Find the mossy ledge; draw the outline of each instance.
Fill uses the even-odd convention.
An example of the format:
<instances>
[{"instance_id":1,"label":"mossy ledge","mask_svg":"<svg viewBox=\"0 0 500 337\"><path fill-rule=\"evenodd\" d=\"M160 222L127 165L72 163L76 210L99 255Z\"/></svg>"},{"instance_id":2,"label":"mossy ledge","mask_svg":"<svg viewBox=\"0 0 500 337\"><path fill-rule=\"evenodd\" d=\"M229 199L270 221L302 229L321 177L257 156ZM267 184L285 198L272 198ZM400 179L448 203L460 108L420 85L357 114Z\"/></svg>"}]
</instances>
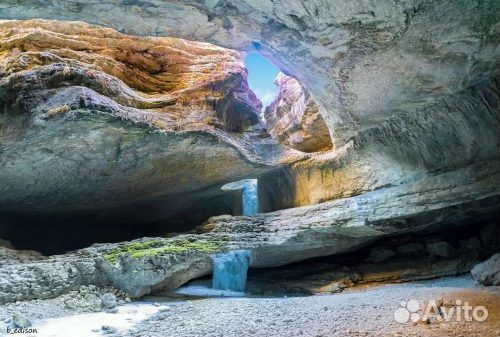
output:
<instances>
[{"instance_id":1,"label":"mossy ledge","mask_svg":"<svg viewBox=\"0 0 500 337\"><path fill-rule=\"evenodd\" d=\"M226 238L220 238L216 240L210 239L204 239L188 238L171 241L165 241L152 239L147 241L135 242L130 243L116 247L110 250L103 256L106 261L110 263L115 263L120 255L124 254L134 258L140 258L165 254L176 253L182 253L190 251L195 251L205 253L213 253L224 250L224 243L228 243Z\"/></svg>"}]
</instances>

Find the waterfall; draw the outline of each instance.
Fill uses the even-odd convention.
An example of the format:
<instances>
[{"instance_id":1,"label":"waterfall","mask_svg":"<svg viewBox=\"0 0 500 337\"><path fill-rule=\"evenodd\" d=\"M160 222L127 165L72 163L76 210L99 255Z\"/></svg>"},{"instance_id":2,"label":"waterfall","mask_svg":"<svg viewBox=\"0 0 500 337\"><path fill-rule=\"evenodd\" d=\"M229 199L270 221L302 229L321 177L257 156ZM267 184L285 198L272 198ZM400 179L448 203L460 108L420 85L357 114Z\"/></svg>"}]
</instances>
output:
<instances>
[{"instance_id":1,"label":"waterfall","mask_svg":"<svg viewBox=\"0 0 500 337\"><path fill-rule=\"evenodd\" d=\"M251 250L236 250L226 253L216 254L212 255L213 273L212 287L216 289L236 291L241 292L245 291L247 277L247 273L251 259Z\"/></svg>"},{"instance_id":2,"label":"waterfall","mask_svg":"<svg viewBox=\"0 0 500 337\"><path fill-rule=\"evenodd\" d=\"M245 182L242 194L242 215L253 215L258 213L258 208L257 179L249 179Z\"/></svg>"},{"instance_id":3,"label":"waterfall","mask_svg":"<svg viewBox=\"0 0 500 337\"><path fill-rule=\"evenodd\" d=\"M258 188L258 183L257 179L245 179L226 184L220 188L224 191L232 191L241 192L241 196L242 200L241 202L242 210L242 215L246 215L248 216L257 214L259 211Z\"/></svg>"}]
</instances>

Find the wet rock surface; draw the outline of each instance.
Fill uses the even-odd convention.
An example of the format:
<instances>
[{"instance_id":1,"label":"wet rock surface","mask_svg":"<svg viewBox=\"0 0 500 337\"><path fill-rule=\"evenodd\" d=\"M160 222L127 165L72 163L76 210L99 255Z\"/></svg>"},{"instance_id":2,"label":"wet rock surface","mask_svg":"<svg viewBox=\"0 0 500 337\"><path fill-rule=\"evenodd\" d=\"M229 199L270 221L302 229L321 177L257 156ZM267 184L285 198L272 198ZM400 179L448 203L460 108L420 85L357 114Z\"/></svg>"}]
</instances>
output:
<instances>
[{"instance_id":1,"label":"wet rock surface","mask_svg":"<svg viewBox=\"0 0 500 337\"><path fill-rule=\"evenodd\" d=\"M19 328L26 328L30 326L31 326L31 322L25 317L20 313L17 313L13 315L12 319L12 323L14 327Z\"/></svg>"}]
</instances>

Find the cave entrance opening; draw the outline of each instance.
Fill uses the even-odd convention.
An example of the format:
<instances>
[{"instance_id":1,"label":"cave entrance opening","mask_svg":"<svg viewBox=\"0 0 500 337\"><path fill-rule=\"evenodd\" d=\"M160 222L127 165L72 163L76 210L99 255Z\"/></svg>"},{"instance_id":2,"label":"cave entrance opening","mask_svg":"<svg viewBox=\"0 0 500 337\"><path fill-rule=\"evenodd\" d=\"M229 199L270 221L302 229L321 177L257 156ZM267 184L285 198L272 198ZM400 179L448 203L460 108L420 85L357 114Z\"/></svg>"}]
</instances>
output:
<instances>
[{"instance_id":1,"label":"cave entrance opening","mask_svg":"<svg viewBox=\"0 0 500 337\"><path fill-rule=\"evenodd\" d=\"M245 57L245 66L248 72L248 84L250 88L261 102L263 106L263 110L273 102L277 96L278 90L275 80L281 70L259 53L251 52Z\"/></svg>"}]
</instances>

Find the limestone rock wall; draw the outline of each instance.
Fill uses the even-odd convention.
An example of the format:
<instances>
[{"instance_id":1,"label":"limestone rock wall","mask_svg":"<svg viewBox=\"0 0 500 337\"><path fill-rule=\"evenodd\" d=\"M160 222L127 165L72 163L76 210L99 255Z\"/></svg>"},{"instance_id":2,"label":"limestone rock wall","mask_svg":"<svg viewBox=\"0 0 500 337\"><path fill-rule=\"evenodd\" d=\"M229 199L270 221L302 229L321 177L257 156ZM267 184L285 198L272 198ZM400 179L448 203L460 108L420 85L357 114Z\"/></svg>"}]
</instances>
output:
<instances>
[{"instance_id":1,"label":"limestone rock wall","mask_svg":"<svg viewBox=\"0 0 500 337\"><path fill-rule=\"evenodd\" d=\"M252 111L260 106L246 89L239 52L183 41L180 46L168 39L127 37L107 29L89 27L85 24L2 22L6 30L2 38L2 84L0 99L6 110L1 116L2 156L0 195L3 211L54 210L94 209L98 213L110 209L130 210L134 201L155 212L141 211L161 220L164 203L196 205L199 198L217 196L218 187L224 183L254 176L275 184L268 196L270 209L305 205L410 183L438 172L458 173L462 168L487 161L497 162L500 152L499 55L499 1L410 0L398 1L291 0L195 1L191 0L114 2L35 1L21 0L0 3L0 19L36 18L86 21L140 36L171 36L214 43L242 51L256 50L270 59L314 97L332 140L333 150L320 154L302 154L281 146L261 132L234 133L253 123ZM192 55L209 51L218 55L228 72L218 70L204 57ZM169 79L167 58L174 60L183 79ZM72 36L73 29L92 31L85 38ZM174 44L172 53L162 51L167 40ZM140 48L119 45L122 38ZM201 60L196 65L185 59ZM195 67L186 72L185 64ZM273 171L276 179L266 175Z\"/></svg>"},{"instance_id":2,"label":"limestone rock wall","mask_svg":"<svg viewBox=\"0 0 500 337\"><path fill-rule=\"evenodd\" d=\"M265 109L264 115L266 127L271 136L275 138L282 143L295 149L306 152L326 151L332 148L330 134L317 105L313 97L309 94L305 92L300 84L297 80L282 73L279 73L275 81L279 88L276 99Z\"/></svg>"},{"instance_id":3,"label":"limestone rock wall","mask_svg":"<svg viewBox=\"0 0 500 337\"><path fill-rule=\"evenodd\" d=\"M43 227L53 228L52 239L68 242L86 237L86 246L95 240L89 232L104 233L98 229L109 224L122 234L129 232L130 224L147 223L146 228L160 230L162 223L165 232L185 230L194 224L198 225L211 215L231 212L230 202L219 188L224 183L264 173L282 165L293 153L255 129L261 104L248 87L241 53L209 44L171 38L144 38L125 35L108 28L99 27L80 22L34 21L0 21L0 190L0 236L10 239L21 248L43 248L22 246L27 242L51 244ZM112 235L104 234L99 240L112 240ZM80 231L74 237L69 229Z\"/></svg>"},{"instance_id":4,"label":"limestone rock wall","mask_svg":"<svg viewBox=\"0 0 500 337\"><path fill-rule=\"evenodd\" d=\"M421 108L417 119L410 121L403 117L395 117L386 121L379 127L375 127L354 137L342 147L326 153L313 155L308 158L295 162L265 177L263 196L269 198L268 206L271 210L312 204L337 198L361 194L377 189L398 185L413 181L436 171L453 171L471 163L499 158L500 150L500 139L497 135L500 128L500 90L499 73L493 72L492 77L479 81L472 86L458 93L444 97L439 101Z\"/></svg>"},{"instance_id":5,"label":"limestone rock wall","mask_svg":"<svg viewBox=\"0 0 500 337\"><path fill-rule=\"evenodd\" d=\"M344 172L346 177L345 190L324 191L325 196L309 198L315 200L337 195L345 195L411 179L420 173L443 169L456 169L475 161L499 156L498 139L498 85L481 93L474 94L479 83L498 83L499 53L499 2L495 0L452 1L420 0L389 1L299 0L284 1L266 0L210 1L177 0L168 2L157 0L113 3L60 1L39 1L19 0L13 5L9 2L0 3L0 17L10 19L43 18L86 21L116 28L120 31L140 35L173 36L209 42L239 50L256 50L278 65L285 73L297 79L316 100L322 116L329 129L335 150L353 145L353 151L341 160ZM393 180L380 167L390 167L390 172L406 172L402 178L398 173ZM374 161L356 161L362 156L372 157ZM351 177L350 172L369 172L367 176L356 173Z\"/></svg>"},{"instance_id":6,"label":"limestone rock wall","mask_svg":"<svg viewBox=\"0 0 500 337\"><path fill-rule=\"evenodd\" d=\"M447 231L452 232L464 225L472 226L477 231L483 226L480 236L484 248L497 250L499 245L482 239L497 237L499 232L500 175L497 170L498 162L491 161L475 164L453 172L440 172L407 184L377 190L353 197L340 199L324 203L252 216L220 216L211 218L196 234L185 234L170 238L145 238L130 242L97 245L63 255L47 257L35 256L34 260L23 263L7 260L0 270L0 303L37 298L47 298L54 297L87 284L112 285L135 297L164 289L172 289L194 278L211 273L210 255L215 252L237 249L252 249L252 268L280 266L311 258L355 251L366 247L377 240L396 235L415 235L421 237ZM476 236L473 242L455 242L457 249L453 256L464 253L463 261L457 260L451 265L436 264L431 270L439 271L438 277L465 271L472 266L462 264L480 251L482 245ZM428 253L447 256L449 250L431 249L426 245ZM439 245L451 246L441 240ZM404 249L403 245L396 244L397 249ZM411 278L418 273L406 275ZM408 267L408 262L402 266Z\"/></svg>"},{"instance_id":7,"label":"limestone rock wall","mask_svg":"<svg viewBox=\"0 0 500 337\"><path fill-rule=\"evenodd\" d=\"M0 23L2 59L1 75L2 79L2 94L0 102L3 112L43 110L47 119L81 108L111 105L108 110L124 110L123 117L134 117L164 130L202 129L207 126L215 126L228 131L241 131L257 122L257 111L263 106L248 87L246 80L247 73L242 61L242 53L209 44L171 38L141 38L124 35L112 30L80 23L35 20L31 21L8 21ZM36 91L45 91L44 95L36 95ZM30 105L35 98L39 106ZM61 98L63 91L66 101Z\"/></svg>"}]
</instances>

